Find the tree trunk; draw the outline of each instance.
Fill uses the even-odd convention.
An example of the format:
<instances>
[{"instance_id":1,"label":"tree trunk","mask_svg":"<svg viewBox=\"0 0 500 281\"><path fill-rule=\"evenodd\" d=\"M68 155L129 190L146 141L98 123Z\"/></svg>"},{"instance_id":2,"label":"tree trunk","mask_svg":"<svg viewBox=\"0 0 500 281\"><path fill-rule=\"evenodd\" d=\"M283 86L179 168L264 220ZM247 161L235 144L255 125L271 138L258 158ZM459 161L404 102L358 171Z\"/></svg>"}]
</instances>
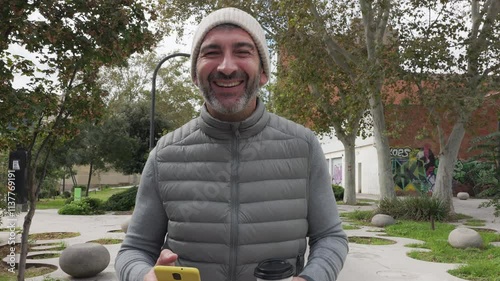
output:
<instances>
[{"instance_id":1,"label":"tree trunk","mask_svg":"<svg viewBox=\"0 0 500 281\"><path fill-rule=\"evenodd\" d=\"M354 140L352 137L348 137L348 142L344 143L345 159L345 164L346 166L344 170L345 171L344 192L344 196L343 201L348 205L356 205L356 197L355 174L355 170L356 165L355 154L355 141L356 136L354 136Z\"/></svg>"},{"instance_id":2,"label":"tree trunk","mask_svg":"<svg viewBox=\"0 0 500 281\"><path fill-rule=\"evenodd\" d=\"M35 174L32 168L28 166L28 178L27 183L29 198L28 202L29 206L28 212L24 218L22 234L21 239L21 251L18 266L18 281L24 281L25 279L26 260L28 251L29 241L29 232L33 217L35 212L36 207L35 186ZM30 163L29 159L27 162Z\"/></svg>"},{"instance_id":3,"label":"tree trunk","mask_svg":"<svg viewBox=\"0 0 500 281\"><path fill-rule=\"evenodd\" d=\"M68 166L67 169L68 167L68 171L72 180L73 186L77 186L78 185L77 182L76 178L73 172L72 167Z\"/></svg>"},{"instance_id":4,"label":"tree trunk","mask_svg":"<svg viewBox=\"0 0 500 281\"><path fill-rule=\"evenodd\" d=\"M88 197L90 187L93 171L93 162L91 159L90 163L89 174L87 185L86 192L86 197Z\"/></svg>"},{"instance_id":5,"label":"tree trunk","mask_svg":"<svg viewBox=\"0 0 500 281\"><path fill-rule=\"evenodd\" d=\"M465 134L464 122L463 120L455 124L446 144L444 148L441 148L441 153L439 159L439 163L434 190L433 197L437 198L449 206L451 214L454 210L452 198L452 182L454 169L457 159L461 143Z\"/></svg>"},{"instance_id":6,"label":"tree trunk","mask_svg":"<svg viewBox=\"0 0 500 281\"><path fill-rule=\"evenodd\" d=\"M392 198L396 197L394 189L395 186L393 176L390 155L390 148L388 138L385 133L386 130L384 112L382 103L377 93L371 93L369 99L374 125L374 130L375 144L377 151L378 169L380 194L381 198Z\"/></svg>"}]
</instances>

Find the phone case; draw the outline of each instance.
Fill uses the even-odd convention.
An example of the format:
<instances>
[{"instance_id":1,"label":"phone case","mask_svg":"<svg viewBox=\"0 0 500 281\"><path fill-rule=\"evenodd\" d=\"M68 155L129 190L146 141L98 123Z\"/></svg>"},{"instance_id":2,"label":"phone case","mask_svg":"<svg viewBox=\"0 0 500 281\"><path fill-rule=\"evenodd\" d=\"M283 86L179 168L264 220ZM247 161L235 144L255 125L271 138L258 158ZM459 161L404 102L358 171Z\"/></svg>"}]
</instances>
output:
<instances>
[{"instance_id":1,"label":"phone case","mask_svg":"<svg viewBox=\"0 0 500 281\"><path fill-rule=\"evenodd\" d=\"M155 266L154 271L158 280L159 281L201 281L199 271L197 268L190 267L170 266Z\"/></svg>"}]
</instances>

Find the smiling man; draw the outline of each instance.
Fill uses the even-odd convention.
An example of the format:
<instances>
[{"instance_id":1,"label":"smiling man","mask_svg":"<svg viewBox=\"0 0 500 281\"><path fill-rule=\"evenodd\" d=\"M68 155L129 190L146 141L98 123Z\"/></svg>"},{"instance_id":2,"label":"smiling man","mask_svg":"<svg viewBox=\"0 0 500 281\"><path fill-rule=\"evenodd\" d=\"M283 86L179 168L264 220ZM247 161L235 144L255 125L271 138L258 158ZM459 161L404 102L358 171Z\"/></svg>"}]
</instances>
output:
<instances>
[{"instance_id":1,"label":"smiling man","mask_svg":"<svg viewBox=\"0 0 500 281\"><path fill-rule=\"evenodd\" d=\"M294 281L335 281L343 266L348 250L347 238L342 228L331 186L331 180L320 144L312 132L302 126L268 112L258 97L260 88L268 81L270 60L264 32L259 23L247 13L235 8L225 8L212 13L202 20L193 39L191 76L206 100L199 117L161 138L150 154L143 171L135 209L124 241L116 259L115 267L120 280L157 280L152 268L155 264L198 267L203 281L256 281L253 273L258 263L266 259L275 258L286 260L294 266ZM309 238L309 257L305 265L307 238Z\"/></svg>"}]
</instances>

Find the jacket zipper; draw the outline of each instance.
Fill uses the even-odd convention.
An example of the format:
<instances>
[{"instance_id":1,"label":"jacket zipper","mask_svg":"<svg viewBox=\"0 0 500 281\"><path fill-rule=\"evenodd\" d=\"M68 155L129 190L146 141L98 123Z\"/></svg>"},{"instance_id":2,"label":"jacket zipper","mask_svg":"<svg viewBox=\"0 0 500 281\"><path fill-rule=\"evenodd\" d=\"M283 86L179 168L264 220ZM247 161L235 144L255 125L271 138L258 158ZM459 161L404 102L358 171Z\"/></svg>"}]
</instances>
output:
<instances>
[{"instance_id":1,"label":"jacket zipper","mask_svg":"<svg viewBox=\"0 0 500 281\"><path fill-rule=\"evenodd\" d=\"M239 221L238 217L239 207L239 183L238 185L239 178L238 174L239 160L239 130L237 125L231 125L234 135L232 142L232 157L231 186L231 216L230 239L230 245L229 268L229 277L228 281L236 280L237 252L238 230L238 225Z\"/></svg>"}]
</instances>

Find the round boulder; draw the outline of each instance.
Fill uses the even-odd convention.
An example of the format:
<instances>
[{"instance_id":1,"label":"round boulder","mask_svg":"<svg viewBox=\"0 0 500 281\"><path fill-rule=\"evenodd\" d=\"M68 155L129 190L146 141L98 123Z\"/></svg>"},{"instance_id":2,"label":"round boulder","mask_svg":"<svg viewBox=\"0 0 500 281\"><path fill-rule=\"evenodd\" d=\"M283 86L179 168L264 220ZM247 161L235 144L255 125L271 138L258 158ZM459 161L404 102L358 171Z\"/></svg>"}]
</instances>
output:
<instances>
[{"instance_id":1,"label":"round boulder","mask_svg":"<svg viewBox=\"0 0 500 281\"><path fill-rule=\"evenodd\" d=\"M469 228L463 227L459 227L450 232L448 239L448 242L452 247L457 248L479 248L483 246L483 242L482 238L478 232Z\"/></svg>"},{"instance_id":2,"label":"round boulder","mask_svg":"<svg viewBox=\"0 0 500 281\"><path fill-rule=\"evenodd\" d=\"M124 221L123 222L121 225L121 228L124 233L127 233L128 228L131 218L130 216L129 218L128 218Z\"/></svg>"},{"instance_id":3,"label":"round boulder","mask_svg":"<svg viewBox=\"0 0 500 281\"><path fill-rule=\"evenodd\" d=\"M388 215L382 214L377 214L372 218L371 223L373 225L379 227L385 227L385 226L394 224L395 222L394 218Z\"/></svg>"},{"instance_id":4,"label":"round boulder","mask_svg":"<svg viewBox=\"0 0 500 281\"><path fill-rule=\"evenodd\" d=\"M87 278L95 276L104 270L110 264L110 253L103 245L96 243L83 243L70 246L63 250L59 259L59 265L62 270L69 275L76 278Z\"/></svg>"},{"instance_id":5,"label":"round boulder","mask_svg":"<svg viewBox=\"0 0 500 281\"><path fill-rule=\"evenodd\" d=\"M466 192L460 192L458 193L457 194L457 198L459 198L461 200L465 200L469 199L470 195Z\"/></svg>"}]
</instances>

